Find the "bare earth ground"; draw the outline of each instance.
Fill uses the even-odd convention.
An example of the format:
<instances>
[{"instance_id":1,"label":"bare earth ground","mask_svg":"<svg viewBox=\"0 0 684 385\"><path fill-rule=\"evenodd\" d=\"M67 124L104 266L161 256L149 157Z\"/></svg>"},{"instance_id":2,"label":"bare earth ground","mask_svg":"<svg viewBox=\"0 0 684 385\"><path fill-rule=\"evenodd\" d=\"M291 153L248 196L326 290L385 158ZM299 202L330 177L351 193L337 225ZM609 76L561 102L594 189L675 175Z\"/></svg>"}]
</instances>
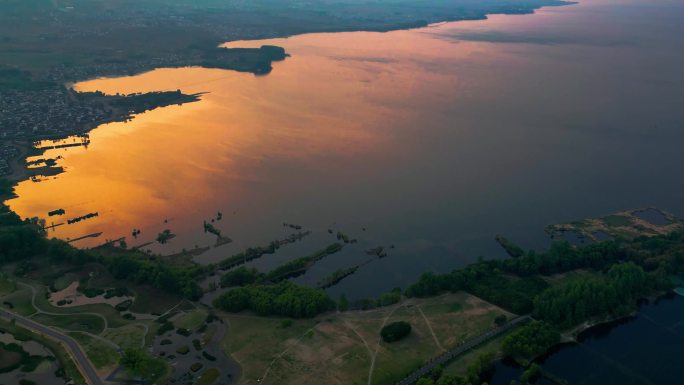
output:
<instances>
[{"instance_id":1,"label":"bare earth ground","mask_svg":"<svg viewBox=\"0 0 684 385\"><path fill-rule=\"evenodd\" d=\"M313 320L296 320L290 325L282 319L258 317L245 314L223 314L222 318L228 323L228 333L224 340L224 348L242 365L243 373L239 384L392 384L432 357L455 345L461 340L480 334L494 327L494 318L500 314L511 315L502 310L466 293L456 293L423 300L407 300L399 304L384 308L361 312L357 311L325 315ZM412 334L404 340L390 344L382 342L379 333L384 324L401 320L408 321L412 326Z\"/></svg>"},{"instance_id":2,"label":"bare earth ground","mask_svg":"<svg viewBox=\"0 0 684 385\"><path fill-rule=\"evenodd\" d=\"M63 307L74 307L91 304L107 304L113 306L115 306L125 301L134 298L125 296L123 297L119 297L105 298L103 294L95 297L89 298L77 291L79 283L75 281L62 290L51 294L49 300L53 306L58 306L57 303L61 300L66 300L72 302L60 306Z\"/></svg>"}]
</instances>

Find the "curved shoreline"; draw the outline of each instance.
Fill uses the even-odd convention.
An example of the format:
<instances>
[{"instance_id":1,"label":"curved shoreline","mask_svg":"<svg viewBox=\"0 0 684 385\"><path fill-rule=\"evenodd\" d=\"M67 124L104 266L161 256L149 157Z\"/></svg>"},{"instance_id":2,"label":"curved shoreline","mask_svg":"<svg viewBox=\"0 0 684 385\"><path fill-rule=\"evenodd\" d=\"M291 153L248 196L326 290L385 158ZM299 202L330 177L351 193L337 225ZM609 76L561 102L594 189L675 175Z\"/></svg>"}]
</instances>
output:
<instances>
[{"instance_id":1,"label":"curved shoreline","mask_svg":"<svg viewBox=\"0 0 684 385\"><path fill-rule=\"evenodd\" d=\"M494 362L505 363L524 370L534 363L541 365L549 358L568 347L577 346L581 345L584 341L600 330L605 329L609 332L618 327L626 324L638 318L642 306L646 304L655 304L663 299L670 299L679 296L674 290L669 290L664 293L647 298L640 301L636 310L624 315L612 317L599 321L586 322L562 334L560 342L550 347L543 353L529 360L526 365L519 362L508 356L504 356ZM494 371L489 376L495 376Z\"/></svg>"}]
</instances>

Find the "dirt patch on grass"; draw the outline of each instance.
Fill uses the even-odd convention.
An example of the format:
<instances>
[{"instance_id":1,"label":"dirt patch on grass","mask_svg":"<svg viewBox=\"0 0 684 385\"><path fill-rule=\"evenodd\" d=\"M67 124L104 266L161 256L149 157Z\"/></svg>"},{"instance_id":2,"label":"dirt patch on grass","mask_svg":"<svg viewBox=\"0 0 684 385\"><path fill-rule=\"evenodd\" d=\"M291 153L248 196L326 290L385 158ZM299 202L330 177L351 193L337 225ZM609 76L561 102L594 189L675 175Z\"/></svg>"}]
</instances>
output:
<instances>
[{"instance_id":1,"label":"dirt patch on grass","mask_svg":"<svg viewBox=\"0 0 684 385\"><path fill-rule=\"evenodd\" d=\"M498 315L507 313L499 308L466 293L455 293L427 299L413 299L404 301L401 305L367 311L354 311L324 315L312 320L296 320L286 323L281 319L228 314L221 315L229 326L223 345L243 367L243 375L238 384L286 385L291 384L367 384L373 354L377 353L371 384L388 384L395 383L423 363L442 352L435 342L435 337L447 349L454 346L463 339L480 334L494 327L494 318ZM390 344L383 342L379 333L384 321L391 322L400 320L409 322L413 328L411 334L404 340ZM416 305L420 305L425 312L424 318ZM434 330L434 337L427 323Z\"/></svg>"},{"instance_id":2,"label":"dirt patch on grass","mask_svg":"<svg viewBox=\"0 0 684 385\"><path fill-rule=\"evenodd\" d=\"M96 304L107 304L113 307L128 300L132 300L134 298L125 296L121 297L117 297L105 298L104 295L100 295L90 298L81 293L77 290L80 282L74 281L64 289L54 293L50 293L49 303L54 306L65 307L72 307Z\"/></svg>"}]
</instances>

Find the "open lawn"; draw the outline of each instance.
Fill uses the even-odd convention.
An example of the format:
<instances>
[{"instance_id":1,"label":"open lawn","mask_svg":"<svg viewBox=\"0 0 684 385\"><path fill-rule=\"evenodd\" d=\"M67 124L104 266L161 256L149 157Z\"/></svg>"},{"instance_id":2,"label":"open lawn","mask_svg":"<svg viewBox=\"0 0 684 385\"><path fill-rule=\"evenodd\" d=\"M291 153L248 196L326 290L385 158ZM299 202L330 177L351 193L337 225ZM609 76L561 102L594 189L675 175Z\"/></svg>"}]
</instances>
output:
<instances>
[{"instance_id":1,"label":"open lawn","mask_svg":"<svg viewBox=\"0 0 684 385\"><path fill-rule=\"evenodd\" d=\"M322 315L313 320L286 320L274 318L255 317L245 314L222 314L222 318L228 322L228 332L224 340L224 347L242 366L244 372L239 384L319 384L324 383L367 384L371 375L371 384L381 385L394 383L429 359L457 344L460 340L478 335L494 327L494 318L500 314L510 315L499 308L465 293L454 293L428 299L410 299L393 306L363 312L355 311ZM381 341L379 333L384 324L400 320L407 321L412 325L412 333L403 340L390 344Z\"/></svg>"},{"instance_id":2,"label":"open lawn","mask_svg":"<svg viewBox=\"0 0 684 385\"><path fill-rule=\"evenodd\" d=\"M220 374L220 373L219 369L215 368L209 368L203 373L202 374L200 378L196 383L196 385L211 385L219 378Z\"/></svg>"},{"instance_id":3,"label":"open lawn","mask_svg":"<svg viewBox=\"0 0 684 385\"><path fill-rule=\"evenodd\" d=\"M122 349L133 348L138 349L142 347L145 339L145 329L143 325L132 325L134 324L121 327L108 329L101 335L104 337L120 346Z\"/></svg>"},{"instance_id":4,"label":"open lawn","mask_svg":"<svg viewBox=\"0 0 684 385\"><path fill-rule=\"evenodd\" d=\"M72 282L77 281L81 278L77 274L73 273L68 273L64 275L63 275L55 280L53 284L54 288L58 291L60 291L64 289L69 286Z\"/></svg>"},{"instance_id":5,"label":"open lawn","mask_svg":"<svg viewBox=\"0 0 684 385\"><path fill-rule=\"evenodd\" d=\"M0 297L7 295L15 291L16 289L16 284L15 282L10 280L5 277L0 275Z\"/></svg>"},{"instance_id":6,"label":"open lawn","mask_svg":"<svg viewBox=\"0 0 684 385\"><path fill-rule=\"evenodd\" d=\"M119 355L114 347L102 341L80 332L72 332L67 334L78 342L80 346L84 349L89 359L97 369L101 369L111 367L117 364L119 359Z\"/></svg>"},{"instance_id":7,"label":"open lawn","mask_svg":"<svg viewBox=\"0 0 684 385\"><path fill-rule=\"evenodd\" d=\"M21 315L27 316L35 313L35 308L32 306L31 301L32 292L27 288L22 287L10 294L6 296L2 297L2 306L11 310Z\"/></svg>"},{"instance_id":8,"label":"open lawn","mask_svg":"<svg viewBox=\"0 0 684 385\"><path fill-rule=\"evenodd\" d=\"M83 331L95 334L100 334L104 329L104 320L94 315L82 314L77 314L61 315L57 316L45 314L37 314L31 317L35 321L45 325L54 326L67 331Z\"/></svg>"},{"instance_id":9,"label":"open lawn","mask_svg":"<svg viewBox=\"0 0 684 385\"><path fill-rule=\"evenodd\" d=\"M181 315L173 320L174 325L178 328L182 328L190 330L194 330L200 327L204 322L207 316L207 312L203 310L199 309L195 309Z\"/></svg>"},{"instance_id":10,"label":"open lawn","mask_svg":"<svg viewBox=\"0 0 684 385\"><path fill-rule=\"evenodd\" d=\"M154 314L160 315L166 312L170 309L178 304L181 300L179 296L168 293L161 290L150 287L132 287L131 289L135 295L135 301L129 310L135 313Z\"/></svg>"}]
</instances>

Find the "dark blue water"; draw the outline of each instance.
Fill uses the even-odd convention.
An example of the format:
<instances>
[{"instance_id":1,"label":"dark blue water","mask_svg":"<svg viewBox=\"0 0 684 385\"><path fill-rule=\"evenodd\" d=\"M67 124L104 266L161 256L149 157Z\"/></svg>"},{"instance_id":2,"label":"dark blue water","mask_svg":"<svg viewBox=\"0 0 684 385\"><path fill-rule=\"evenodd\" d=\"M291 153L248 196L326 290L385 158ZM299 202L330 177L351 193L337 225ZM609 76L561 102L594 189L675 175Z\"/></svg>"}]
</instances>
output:
<instances>
[{"instance_id":1,"label":"dark blue water","mask_svg":"<svg viewBox=\"0 0 684 385\"><path fill-rule=\"evenodd\" d=\"M636 212L635 211L634 215L646 221L656 225L667 225L673 223L660 212L651 208Z\"/></svg>"},{"instance_id":2,"label":"dark blue water","mask_svg":"<svg viewBox=\"0 0 684 385\"><path fill-rule=\"evenodd\" d=\"M684 366L684 297L672 294L653 303L642 305L638 314L632 318L592 328L580 335L578 343L560 346L538 362L544 370L560 378L567 380L569 385L672 385L684 383L681 371ZM511 380L516 379L521 375L522 369L508 362L500 362L496 366L493 376L489 380L490 385L509 385ZM548 380L540 380L536 384L546 384Z\"/></svg>"}]
</instances>

